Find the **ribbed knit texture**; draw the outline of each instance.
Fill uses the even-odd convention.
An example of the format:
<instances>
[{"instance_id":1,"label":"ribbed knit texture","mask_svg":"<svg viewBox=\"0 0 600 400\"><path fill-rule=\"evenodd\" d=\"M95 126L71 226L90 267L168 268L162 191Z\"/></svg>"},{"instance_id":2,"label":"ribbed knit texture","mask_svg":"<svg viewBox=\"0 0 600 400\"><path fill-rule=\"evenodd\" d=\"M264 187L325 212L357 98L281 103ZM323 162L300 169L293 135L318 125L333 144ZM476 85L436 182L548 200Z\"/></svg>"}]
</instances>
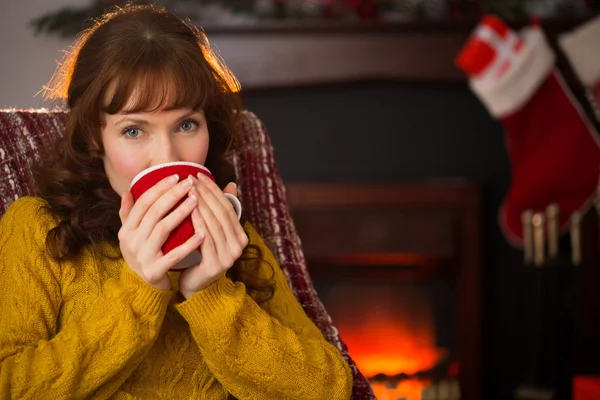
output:
<instances>
[{"instance_id":1,"label":"ribbed knit texture","mask_svg":"<svg viewBox=\"0 0 600 400\"><path fill-rule=\"evenodd\" d=\"M43 209L44 200L25 196L14 202L0 221L0 388L0 397L19 399L111 398L120 399L226 399L230 393L238 399L349 399L352 391L352 373L339 350L325 340L322 334L306 315L288 285L272 254L250 224L245 226L252 244L260 246L268 263L275 268L276 291L272 299L258 306L246 292L244 285L224 277L184 302L171 291L153 289L129 269L122 258L112 261L105 257L97 258L87 249L76 260L59 263L52 261L45 249L44 242L47 233L58 221ZM101 250L108 254L119 254L116 247L106 244ZM259 274L270 277L270 269L266 264ZM172 273L172 282L177 282L178 273Z\"/></svg>"}]
</instances>

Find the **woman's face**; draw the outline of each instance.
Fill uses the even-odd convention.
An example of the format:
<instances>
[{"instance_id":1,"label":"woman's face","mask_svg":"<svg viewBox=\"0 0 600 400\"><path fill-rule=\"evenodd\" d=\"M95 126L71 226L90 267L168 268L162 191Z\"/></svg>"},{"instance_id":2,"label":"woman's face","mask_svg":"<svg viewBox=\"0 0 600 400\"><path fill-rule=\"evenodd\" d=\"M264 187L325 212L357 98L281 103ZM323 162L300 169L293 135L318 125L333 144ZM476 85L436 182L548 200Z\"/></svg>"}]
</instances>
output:
<instances>
[{"instance_id":1,"label":"woman's face","mask_svg":"<svg viewBox=\"0 0 600 400\"><path fill-rule=\"evenodd\" d=\"M137 174L146 168L165 162L183 161L204 164L206 160L209 144L209 136L206 119L202 111L187 109L176 109L166 111L108 114L103 114L102 139L105 153L104 158L104 165L105 171L112 187L119 195L128 190L130 183Z\"/></svg>"}]
</instances>

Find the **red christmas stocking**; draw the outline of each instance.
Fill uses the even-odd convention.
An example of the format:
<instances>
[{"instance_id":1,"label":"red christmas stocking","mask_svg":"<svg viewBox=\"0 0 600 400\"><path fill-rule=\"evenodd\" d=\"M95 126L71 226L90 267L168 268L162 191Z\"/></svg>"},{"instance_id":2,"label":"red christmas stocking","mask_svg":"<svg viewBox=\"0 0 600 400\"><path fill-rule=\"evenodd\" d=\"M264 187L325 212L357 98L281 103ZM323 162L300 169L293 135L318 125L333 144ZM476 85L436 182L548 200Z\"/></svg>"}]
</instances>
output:
<instances>
[{"instance_id":1,"label":"red christmas stocking","mask_svg":"<svg viewBox=\"0 0 600 400\"><path fill-rule=\"evenodd\" d=\"M600 49L599 45L600 37L600 16L593 19L570 33L561 36L559 42L562 48L570 62L576 74L586 89L590 103L594 109L596 118L600 121Z\"/></svg>"},{"instance_id":2,"label":"red christmas stocking","mask_svg":"<svg viewBox=\"0 0 600 400\"><path fill-rule=\"evenodd\" d=\"M598 185L600 166L600 151L598 134L588 120L555 67L555 57L539 27L530 27L518 34L519 40L514 40L515 33L509 30L500 22L490 23L489 18L484 20L458 56L457 63L470 77L470 87L485 105L492 116L499 119L504 125L506 132L506 144L512 164L512 183L499 212L499 222L506 237L511 244L518 247L522 247L523 237L521 215L527 210L543 212L549 204L556 203L559 207L559 226L562 232L568 229L570 216L577 210L583 211L589 207ZM495 72L489 73L491 67Z\"/></svg>"}]
</instances>

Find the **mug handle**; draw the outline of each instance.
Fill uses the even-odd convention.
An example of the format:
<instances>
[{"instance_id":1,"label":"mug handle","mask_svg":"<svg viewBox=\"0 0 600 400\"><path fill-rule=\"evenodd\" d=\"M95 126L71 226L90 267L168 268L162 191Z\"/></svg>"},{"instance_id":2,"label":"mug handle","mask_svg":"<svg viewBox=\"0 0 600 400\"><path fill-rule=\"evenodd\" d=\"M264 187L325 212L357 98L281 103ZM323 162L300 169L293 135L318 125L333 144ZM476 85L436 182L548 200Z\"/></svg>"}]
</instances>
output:
<instances>
[{"instance_id":1,"label":"mug handle","mask_svg":"<svg viewBox=\"0 0 600 400\"><path fill-rule=\"evenodd\" d=\"M235 210L238 220L240 220L242 212L242 207L241 203L237 197L232 194L228 193L224 193L225 197L227 197L233 206Z\"/></svg>"}]
</instances>

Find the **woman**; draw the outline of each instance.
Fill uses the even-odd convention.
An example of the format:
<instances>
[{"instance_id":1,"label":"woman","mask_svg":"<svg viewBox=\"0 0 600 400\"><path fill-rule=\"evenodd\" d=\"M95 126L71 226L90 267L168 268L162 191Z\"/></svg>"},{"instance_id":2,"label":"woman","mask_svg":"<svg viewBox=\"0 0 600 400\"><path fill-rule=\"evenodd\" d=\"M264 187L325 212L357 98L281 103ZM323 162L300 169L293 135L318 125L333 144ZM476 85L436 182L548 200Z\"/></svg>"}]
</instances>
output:
<instances>
[{"instance_id":1,"label":"woman","mask_svg":"<svg viewBox=\"0 0 600 400\"><path fill-rule=\"evenodd\" d=\"M150 6L131 6L109 13L83 34L58 71L49 92L51 97L65 99L70 112L67 133L35 171L37 197L23 197L12 204L0 222L0 396L23 399L66 398L349 399L352 385L352 373L337 349L327 342L296 300L272 254L249 223L239 220L223 192L237 195L233 170L223 155L236 141L236 119L240 110L237 81L214 56L201 32L164 10ZM171 161L187 161L207 165L217 182L190 177L180 181L165 179L134 202L128 186L135 175L150 166ZM160 247L172 229L191 214L196 235L165 256ZM168 270L198 246L203 254L201 263L178 273ZM183 198L187 200L170 213L174 206Z\"/></svg>"}]
</instances>

